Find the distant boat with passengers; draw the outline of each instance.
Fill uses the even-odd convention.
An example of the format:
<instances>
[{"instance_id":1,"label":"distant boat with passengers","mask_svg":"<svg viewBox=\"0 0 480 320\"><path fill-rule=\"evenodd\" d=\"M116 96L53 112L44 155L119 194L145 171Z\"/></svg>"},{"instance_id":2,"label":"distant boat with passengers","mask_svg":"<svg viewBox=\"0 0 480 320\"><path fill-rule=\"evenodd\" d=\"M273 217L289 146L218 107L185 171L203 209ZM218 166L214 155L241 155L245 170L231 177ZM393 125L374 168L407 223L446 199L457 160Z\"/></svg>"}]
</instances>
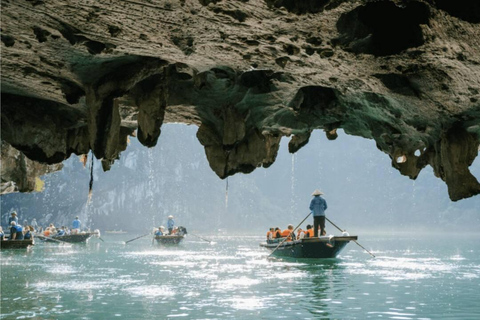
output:
<instances>
[{"instance_id":1,"label":"distant boat with passengers","mask_svg":"<svg viewBox=\"0 0 480 320\"><path fill-rule=\"evenodd\" d=\"M154 238L153 238L157 243L162 244L177 244L181 242L184 238L187 233L187 231L185 227L180 226L173 229L171 234L168 234L164 233L164 229L165 228L161 227L154 233Z\"/></svg>"},{"instance_id":2,"label":"distant boat with passengers","mask_svg":"<svg viewBox=\"0 0 480 320\"><path fill-rule=\"evenodd\" d=\"M48 234L41 235L37 237L46 242L57 242L80 243L87 243L90 238L94 236L100 238L100 230L94 230L93 232L87 231L83 231L76 233L59 233L52 235Z\"/></svg>"}]
</instances>

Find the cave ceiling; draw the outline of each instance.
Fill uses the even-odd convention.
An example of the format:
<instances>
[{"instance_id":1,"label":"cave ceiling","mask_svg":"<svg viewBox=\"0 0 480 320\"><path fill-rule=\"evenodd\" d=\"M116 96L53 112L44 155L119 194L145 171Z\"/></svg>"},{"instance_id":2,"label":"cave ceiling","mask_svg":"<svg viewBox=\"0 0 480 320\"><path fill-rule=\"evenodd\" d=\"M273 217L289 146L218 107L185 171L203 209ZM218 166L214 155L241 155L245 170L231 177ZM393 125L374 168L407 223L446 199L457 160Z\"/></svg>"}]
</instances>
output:
<instances>
[{"instance_id":1,"label":"cave ceiling","mask_svg":"<svg viewBox=\"0 0 480 320\"><path fill-rule=\"evenodd\" d=\"M434 174L447 183L449 198L454 201L480 194L480 184L468 169L478 154L480 129L480 2L461 0L362 1L346 0L125 0L121 1L101 0L1 0L1 75L2 193L34 190L26 178L60 169L58 164L73 154L82 155L92 152L107 171L126 147L129 136L136 136L143 145L153 148L159 140L163 123L184 123L198 126L197 138L204 148L212 170L222 179L239 172L248 173L259 167L268 167L275 161L281 137L290 137L289 152L295 152L307 143L313 129L324 130L328 139L335 140L338 128L349 134L375 140L379 150L389 155L393 166L403 175L415 179L426 165L433 167Z\"/></svg>"}]
</instances>

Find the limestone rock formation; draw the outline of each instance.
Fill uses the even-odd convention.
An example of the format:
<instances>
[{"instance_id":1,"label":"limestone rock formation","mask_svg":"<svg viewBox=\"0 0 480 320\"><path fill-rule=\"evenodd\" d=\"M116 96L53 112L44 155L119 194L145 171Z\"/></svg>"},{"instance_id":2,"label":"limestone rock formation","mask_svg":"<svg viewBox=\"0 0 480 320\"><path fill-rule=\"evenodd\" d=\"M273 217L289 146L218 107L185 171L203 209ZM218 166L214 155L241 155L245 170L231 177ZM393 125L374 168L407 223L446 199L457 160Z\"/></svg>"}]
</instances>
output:
<instances>
[{"instance_id":1,"label":"limestone rock formation","mask_svg":"<svg viewBox=\"0 0 480 320\"><path fill-rule=\"evenodd\" d=\"M32 160L48 164L58 163L73 154L87 154L91 149L107 171L125 148L128 136L136 134L144 146L153 147L159 138L162 123L177 122L198 125L197 136L213 169L221 179L238 172L250 172L260 166L268 167L274 162L281 136L292 136L288 150L295 152L307 143L313 129L324 129L329 139L336 139L336 129L343 128L347 133L375 140L379 149L391 156L393 166L414 180L422 168L431 164L437 176L447 183L452 201L480 194L480 183L467 171L477 154L480 131L480 6L476 1L458 0L453 4L447 0L189 0L172 1L166 0L111 1L107 0L51 1L32 0L20 1L2 0L1 43L2 140Z\"/></svg>"},{"instance_id":2,"label":"limestone rock formation","mask_svg":"<svg viewBox=\"0 0 480 320\"><path fill-rule=\"evenodd\" d=\"M28 159L25 155L9 145L7 142L2 141L1 146L1 181L0 190L1 194L16 192L20 192L41 191L44 183L38 178L42 175L57 171L62 168L62 164L47 165Z\"/></svg>"}]
</instances>

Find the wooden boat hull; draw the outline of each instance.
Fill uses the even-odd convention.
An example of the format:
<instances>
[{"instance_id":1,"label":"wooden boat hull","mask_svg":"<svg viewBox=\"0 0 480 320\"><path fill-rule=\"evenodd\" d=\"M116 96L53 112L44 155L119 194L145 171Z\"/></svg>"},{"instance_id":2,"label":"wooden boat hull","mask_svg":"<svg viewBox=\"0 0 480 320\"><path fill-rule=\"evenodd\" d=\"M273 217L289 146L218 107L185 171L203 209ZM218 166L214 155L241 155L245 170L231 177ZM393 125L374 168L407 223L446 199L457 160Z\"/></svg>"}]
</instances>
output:
<instances>
[{"instance_id":1,"label":"wooden boat hull","mask_svg":"<svg viewBox=\"0 0 480 320\"><path fill-rule=\"evenodd\" d=\"M75 234L60 236L53 236L50 238L57 240L70 243L85 243L96 233L81 233L79 234ZM56 242L51 240L45 238L46 243L47 242Z\"/></svg>"},{"instance_id":2,"label":"wooden boat hull","mask_svg":"<svg viewBox=\"0 0 480 320\"><path fill-rule=\"evenodd\" d=\"M164 244L177 244L181 242L183 240L184 236L182 235L174 236L176 235L166 235L164 236L155 236L154 240L155 239L157 243Z\"/></svg>"},{"instance_id":3,"label":"wooden boat hull","mask_svg":"<svg viewBox=\"0 0 480 320\"><path fill-rule=\"evenodd\" d=\"M10 240L0 241L0 249L24 249L30 246L33 246L34 244L34 240L32 239L28 239L30 240Z\"/></svg>"},{"instance_id":4,"label":"wooden boat hull","mask_svg":"<svg viewBox=\"0 0 480 320\"><path fill-rule=\"evenodd\" d=\"M332 237L330 240L328 237L316 238L309 238L293 241L286 241L279 245L279 243L263 243L259 245L273 251L272 252L275 257L284 257L300 259L314 259L335 258L344 248L350 241L357 240L357 236L342 236L338 237Z\"/></svg>"}]
</instances>

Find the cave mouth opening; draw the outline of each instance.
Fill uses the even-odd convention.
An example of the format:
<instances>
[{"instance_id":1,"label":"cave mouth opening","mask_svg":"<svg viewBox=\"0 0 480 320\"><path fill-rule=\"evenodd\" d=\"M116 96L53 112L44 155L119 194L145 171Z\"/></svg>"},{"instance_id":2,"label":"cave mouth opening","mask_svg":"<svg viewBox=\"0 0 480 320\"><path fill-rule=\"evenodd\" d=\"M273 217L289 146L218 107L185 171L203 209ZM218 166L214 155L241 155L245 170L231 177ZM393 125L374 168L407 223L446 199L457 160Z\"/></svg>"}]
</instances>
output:
<instances>
[{"instance_id":1,"label":"cave mouth opening","mask_svg":"<svg viewBox=\"0 0 480 320\"><path fill-rule=\"evenodd\" d=\"M398 54L407 49L422 46L425 42L421 24L428 24L431 14L429 7L423 3L415 1L401 7L396 5L390 1L381 1L368 3L342 15L337 23L337 29L342 36L333 42L338 42L348 50L358 53L372 54L376 56L384 56Z\"/></svg>"}]
</instances>

